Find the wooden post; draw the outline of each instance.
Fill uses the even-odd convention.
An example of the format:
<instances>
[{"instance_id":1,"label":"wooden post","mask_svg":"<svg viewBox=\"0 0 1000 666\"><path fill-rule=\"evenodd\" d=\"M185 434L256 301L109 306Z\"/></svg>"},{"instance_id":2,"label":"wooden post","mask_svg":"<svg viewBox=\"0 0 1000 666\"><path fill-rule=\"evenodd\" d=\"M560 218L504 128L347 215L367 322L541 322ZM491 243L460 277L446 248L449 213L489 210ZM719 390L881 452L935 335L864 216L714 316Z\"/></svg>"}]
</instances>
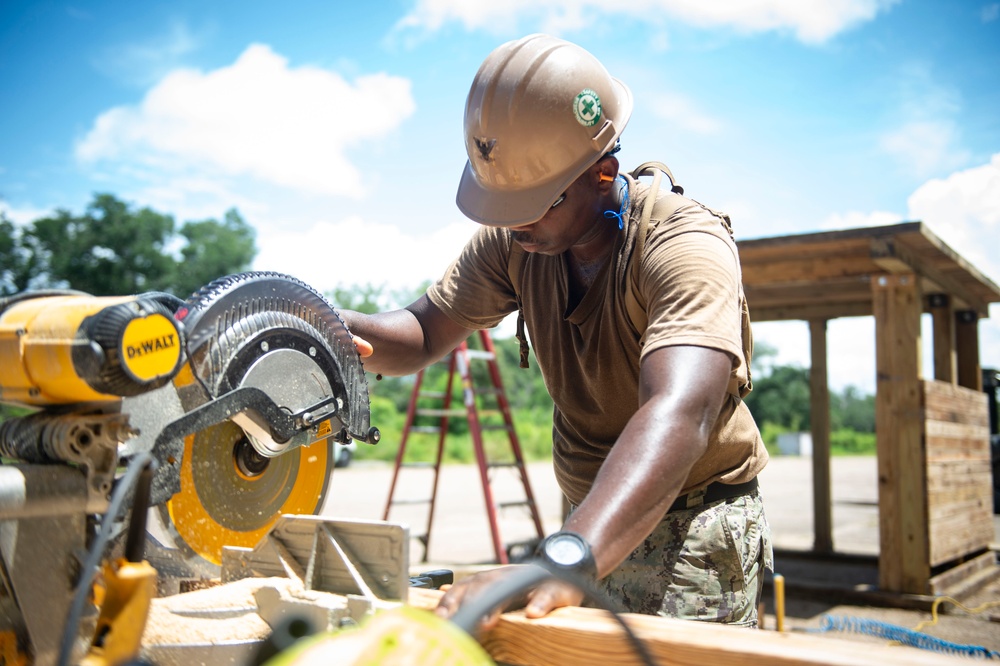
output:
<instances>
[{"instance_id":1,"label":"wooden post","mask_svg":"<svg viewBox=\"0 0 1000 666\"><path fill-rule=\"evenodd\" d=\"M876 327L876 363L877 371L876 422L879 486L880 551L879 556L879 585L885 591L919 594L926 593L930 578L925 466L920 382L920 321L922 305L919 283L912 273L875 276L872 281L873 305Z\"/></svg>"},{"instance_id":2,"label":"wooden post","mask_svg":"<svg viewBox=\"0 0 1000 666\"><path fill-rule=\"evenodd\" d=\"M809 320L811 345L810 388L810 416L812 440L813 500L814 526L814 552L833 552L832 525L832 505L830 463L830 404L828 374L827 323L825 319Z\"/></svg>"},{"instance_id":3,"label":"wooden post","mask_svg":"<svg viewBox=\"0 0 1000 666\"><path fill-rule=\"evenodd\" d=\"M979 353L978 314L972 310L956 311L956 345L958 370L957 379L958 385L975 390L982 391L982 374Z\"/></svg>"},{"instance_id":4,"label":"wooden post","mask_svg":"<svg viewBox=\"0 0 1000 666\"><path fill-rule=\"evenodd\" d=\"M955 384L957 376L957 362L955 328L955 314L950 297L945 294L934 294L929 297L929 304L933 325L933 350L934 376L936 380Z\"/></svg>"}]
</instances>

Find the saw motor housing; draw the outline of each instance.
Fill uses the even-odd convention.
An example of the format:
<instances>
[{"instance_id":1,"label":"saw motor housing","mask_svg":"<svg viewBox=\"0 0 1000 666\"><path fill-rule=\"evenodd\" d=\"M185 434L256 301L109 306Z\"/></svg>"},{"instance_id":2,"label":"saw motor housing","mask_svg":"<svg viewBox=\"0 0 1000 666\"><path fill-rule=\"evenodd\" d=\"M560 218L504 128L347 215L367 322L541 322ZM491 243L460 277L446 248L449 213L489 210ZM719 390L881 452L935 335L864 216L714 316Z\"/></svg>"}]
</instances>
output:
<instances>
[{"instance_id":1,"label":"saw motor housing","mask_svg":"<svg viewBox=\"0 0 1000 666\"><path fill-rule=\"evenodd\" d=\"M166 306L153 298L130 297L97 297L69 294L32 297L26 294L0 307L0 401L33 406L117 401L120 397L140 394L167 384L181 368L184 343L182 329Z\"/></svg>"}]
</instances>

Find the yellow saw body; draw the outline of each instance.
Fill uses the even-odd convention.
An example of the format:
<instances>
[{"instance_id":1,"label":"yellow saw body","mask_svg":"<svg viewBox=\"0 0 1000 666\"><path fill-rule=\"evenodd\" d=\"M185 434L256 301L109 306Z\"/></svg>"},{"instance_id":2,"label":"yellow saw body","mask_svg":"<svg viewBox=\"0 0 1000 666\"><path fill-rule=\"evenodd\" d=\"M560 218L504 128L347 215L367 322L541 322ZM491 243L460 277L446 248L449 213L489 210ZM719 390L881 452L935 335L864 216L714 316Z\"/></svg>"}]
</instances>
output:
<instances>
[{"instance_id":1,"label":"yellow saw body","mask_svg":"<svg viewBox=\"0 0 1000 666\"><path fill-rule=\"evenodd\" d=\"M202 288L185 301L162 295L98 297L72 292L26 293L0 301L0 401L41 409L23 422L3 425L7 444L0 442L3 456L32 463L73 462L65 452L78 452L96 432L115 433L120 440L115 460L102 462L107 477L141 451L151 452L158 463L151 499L173 546L217 566L225 546L253 547L282 514L313 514L321 511L335 462L334 443L357 439L375 444L379 432L370 426L367 380L353 338L337 311L314 289L287 275L258 272L227 276ZM106 477L96 493L109 489Z\"/></svg>"},{"instance_id":2,"label":"yellow saw body","mask_svg":"<svg viewBox=\"0 0 1000 666\"><path fill-rule=\"evenodd\" d=\"M36 406L118 400L120 396L138 394L163 385L175 375L182 361L183 339L178 325L169 310L155 300L132 297L98 297L69 294L27 298L10 303L0 315L0 401Z\"/></svg>"}]
</instances>

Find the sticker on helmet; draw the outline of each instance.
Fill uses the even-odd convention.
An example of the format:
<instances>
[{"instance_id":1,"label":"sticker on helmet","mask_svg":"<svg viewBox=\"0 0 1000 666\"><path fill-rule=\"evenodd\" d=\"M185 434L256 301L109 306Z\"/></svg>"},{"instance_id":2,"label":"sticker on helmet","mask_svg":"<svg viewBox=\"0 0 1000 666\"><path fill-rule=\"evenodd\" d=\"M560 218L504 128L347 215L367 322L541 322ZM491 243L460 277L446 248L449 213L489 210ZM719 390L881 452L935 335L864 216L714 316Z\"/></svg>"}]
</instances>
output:
<instances>
[{"instance_id":1,"label":"sticker on helmet","mask_svg":"<svg viewBox=\"0 0 1000 666\"><path fill-rule=\"evenodd\" d=\"M601 117L602 111L601 101L597 93L593 90L588 88L581 91L576 97L573 104L573 111L578 122L585 127L590 127L597 123Z\"/></svg>"},{"instance_id":2,"label":"sticker on helmet","mask_svg":"<svg viewBox=\"0 0 1000 666\"><path fill-rule=\"evenodd\" d=\"M484 137L475 137L474 141L478 149L483 160L490 163L492 160L491 154L496 144L497 140L495 139L488 139Z\"/></svg>"}]
</instances>

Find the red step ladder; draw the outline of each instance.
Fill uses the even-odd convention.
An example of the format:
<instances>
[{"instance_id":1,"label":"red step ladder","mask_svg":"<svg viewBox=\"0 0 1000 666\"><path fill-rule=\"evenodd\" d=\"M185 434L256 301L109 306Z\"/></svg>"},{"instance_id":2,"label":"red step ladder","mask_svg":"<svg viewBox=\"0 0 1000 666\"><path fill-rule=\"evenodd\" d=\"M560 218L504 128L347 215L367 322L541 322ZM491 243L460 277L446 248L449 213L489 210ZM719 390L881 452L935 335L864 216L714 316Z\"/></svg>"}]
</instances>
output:
<instances>
[{"instance_id":1,"label":"red step ladder","mask_svg":"<svg viewBox=\"0 0 1000 666\"><path fill-rule=\"evenodd\" d=\"M521 449L504 389L493 343L487 330L479 330L478 336L481 349L471 349L466 339L442 362L447 364L446 388L443 392L423 391L425 370L418 371L410 399L383 518L389 520L390 509L395 505L410 504L428 504L426 533L416 537L424 547L423 562L427 562L441 467L450 418L467 418L481 480L496 562L506 565L517 547L529 548L525 554L533 553L534 545L545 536L535 499L530 486ZM536 539L505 545L501 538L497 510L521 505L529 510L537 535ZM431 491L429 499L394 499L396 487L401 468L421 467L432 469ZM492 471L498 468L512 468L518 473L524 492L524 499L500 503L495 502L491 484ZM411 434L437 434L437 444L434 460L417 462L404 460ZM482 433L493 430L502 432L508 440L513 461L494 462L488 459ZM486 360L490 386L475 386L471 364L472 360ZM462 405L453 406L454 378L458 375L462 389ZM480 416L502 415L502 423L486 424ZM437 403L435 407L426 406L428 400ZM482 402L495 404L493 411ZM432 424L426 425L429 416ZM418 418L423 424L417 426Z\"/></svg>"}]
</instances>

